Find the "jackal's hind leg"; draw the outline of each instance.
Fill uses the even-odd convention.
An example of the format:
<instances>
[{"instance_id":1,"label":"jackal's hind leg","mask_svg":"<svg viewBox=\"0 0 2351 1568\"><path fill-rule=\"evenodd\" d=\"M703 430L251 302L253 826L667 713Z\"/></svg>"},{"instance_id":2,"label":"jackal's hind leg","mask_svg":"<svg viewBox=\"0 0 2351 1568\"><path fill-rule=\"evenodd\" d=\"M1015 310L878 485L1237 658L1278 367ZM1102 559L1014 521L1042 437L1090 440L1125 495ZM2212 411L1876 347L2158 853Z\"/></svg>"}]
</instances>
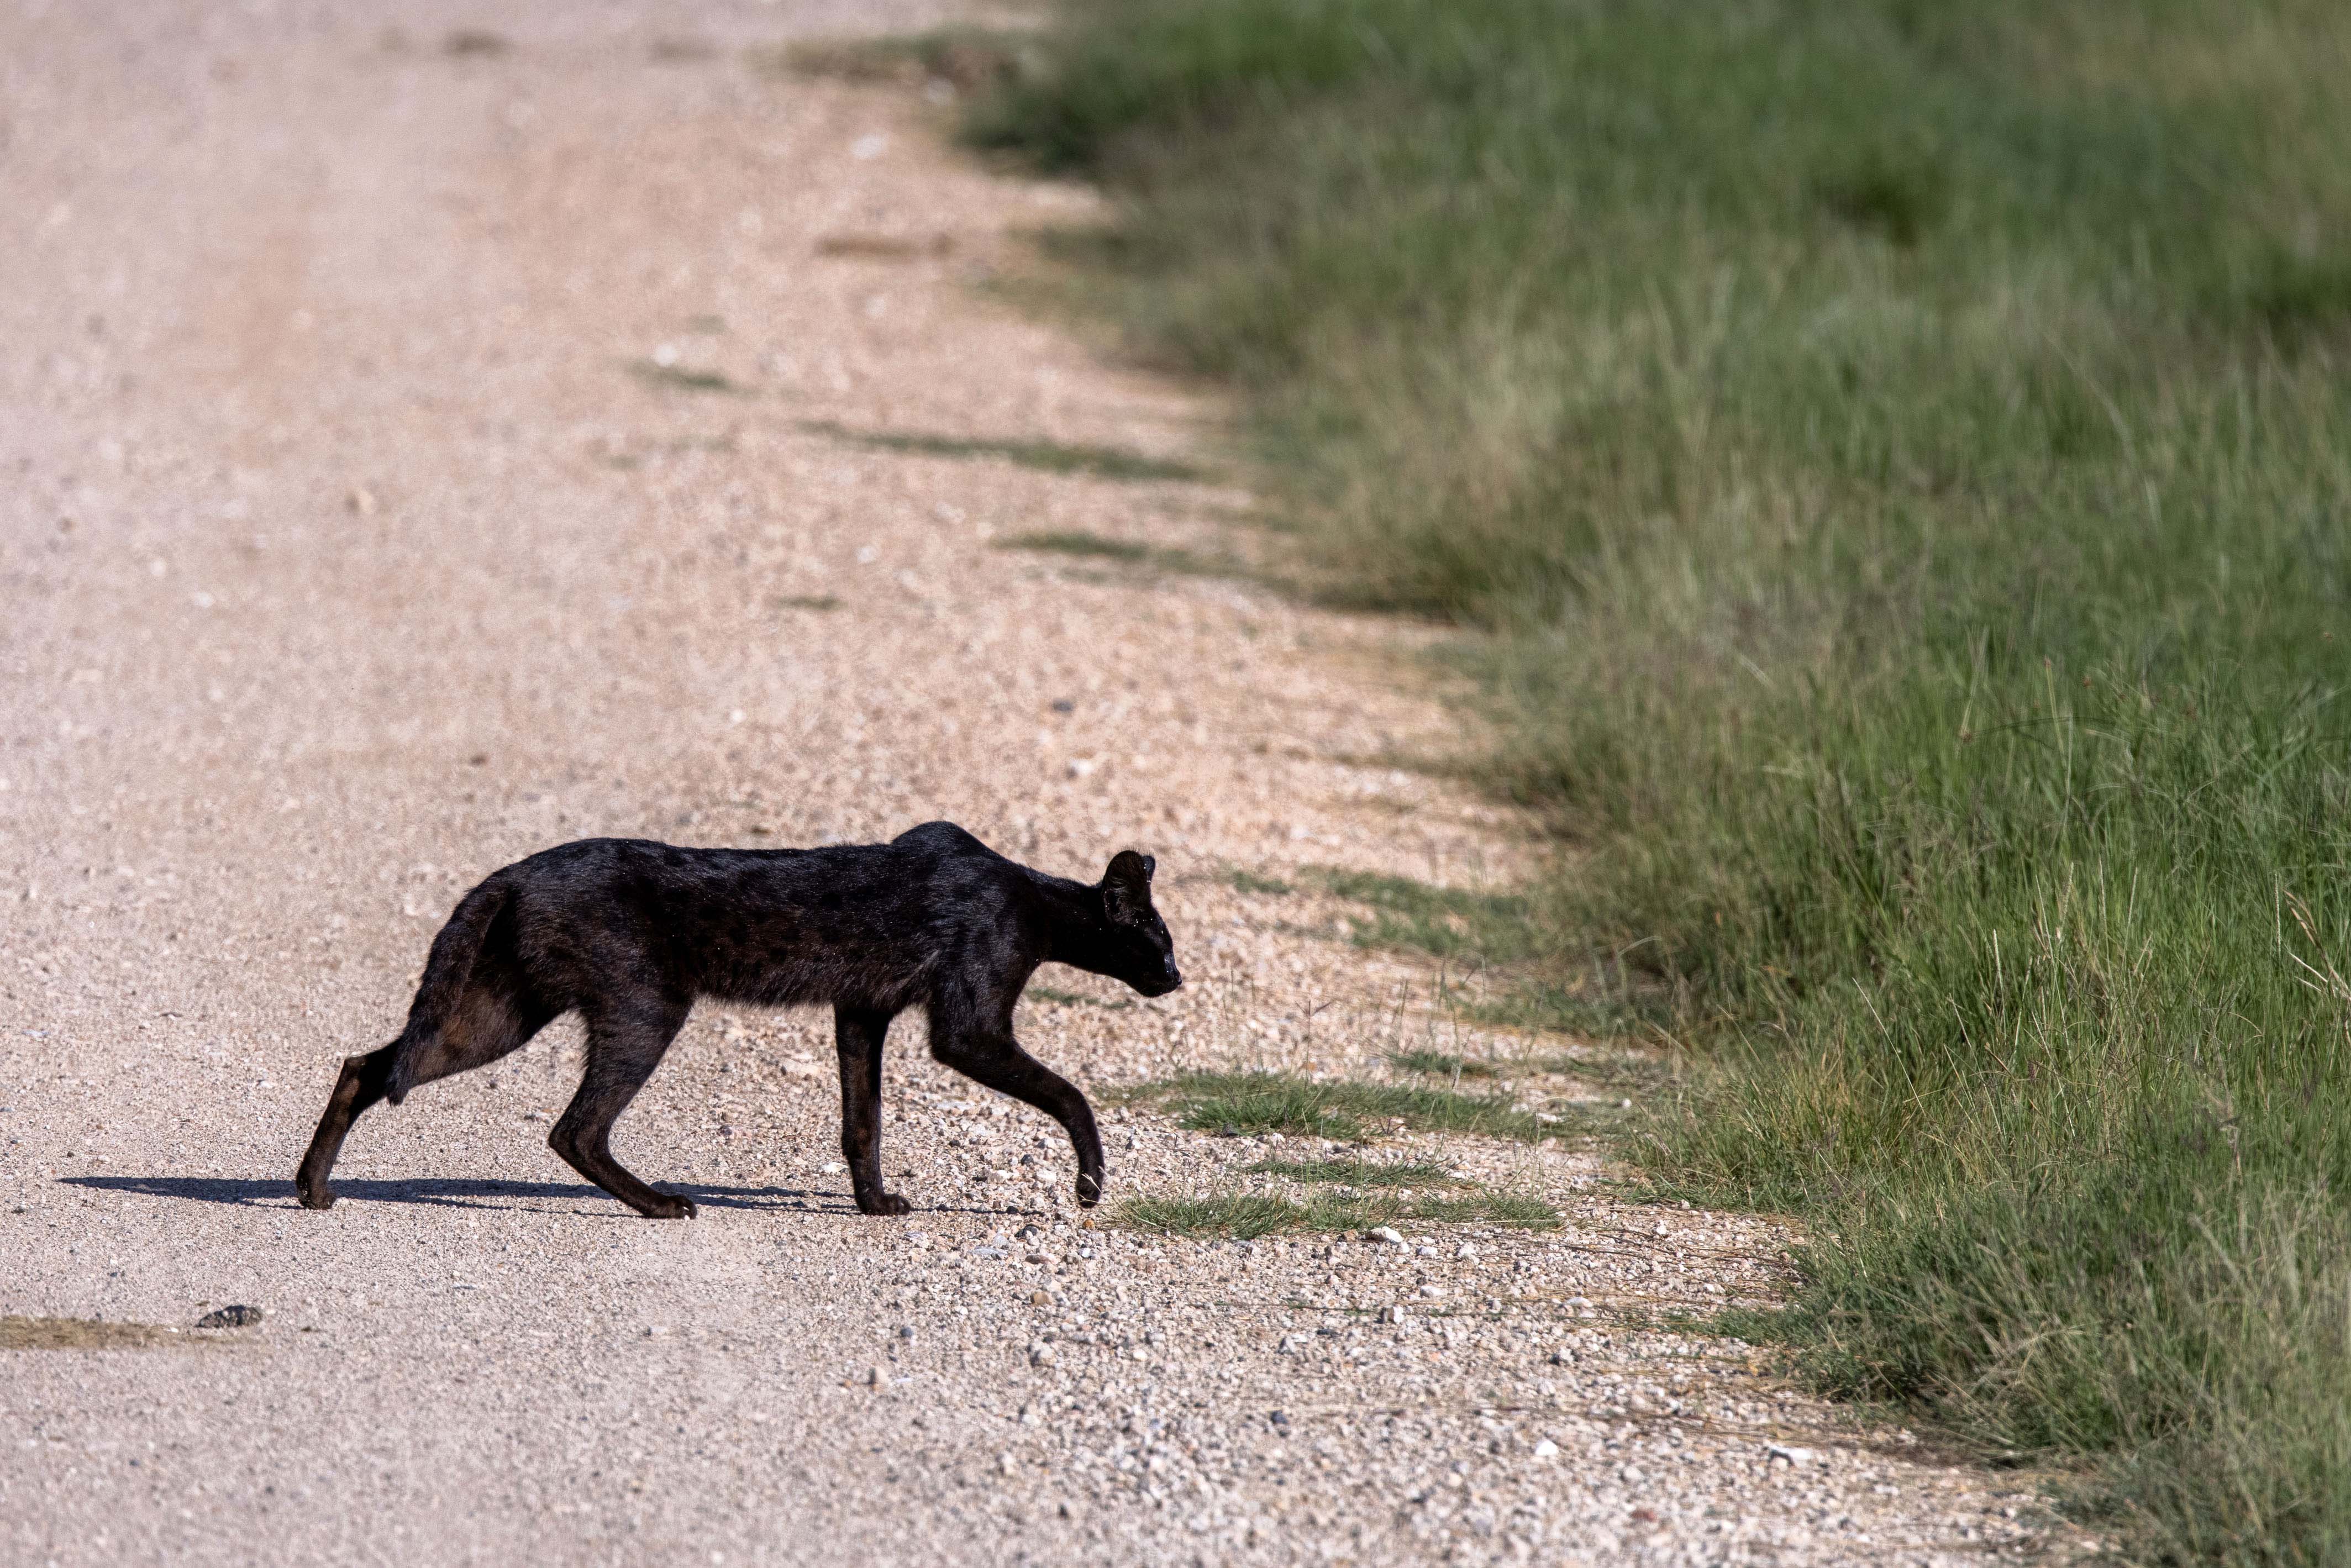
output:
<instances>
[{"instance_id":1,"label":"jackal's hind leg","mask_svg":"<svg viewBox=\"0 0 2351 1568\"><path fill-rule=\"evenodd\" d=\"M336 1197L328 1179L346 1135L357 1116L386 1097L397 1041L373 1051L346 1058L326 1110L296 1177L298 1196L304 1207L322 1210L332 1207Z\"/></svg>"}]
</instances>

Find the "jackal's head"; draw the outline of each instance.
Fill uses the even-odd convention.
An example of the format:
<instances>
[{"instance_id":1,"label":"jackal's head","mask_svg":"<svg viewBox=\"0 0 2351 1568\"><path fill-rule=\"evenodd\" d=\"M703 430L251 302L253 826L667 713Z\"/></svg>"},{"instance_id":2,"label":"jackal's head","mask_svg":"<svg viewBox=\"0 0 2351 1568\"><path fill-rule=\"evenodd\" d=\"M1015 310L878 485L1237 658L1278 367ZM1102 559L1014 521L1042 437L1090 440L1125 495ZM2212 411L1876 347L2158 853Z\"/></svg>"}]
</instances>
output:
<instances>
[{"instance_id":1,"label":"jackal's head","mask_svg":"<svg viewBox=\"0 0 2351 1568\"><path fill-rule=\"evenodd\" d=\"M1102 970L1148 998L1172 993L1182 982L1168 929L1153 904L1150 883L1156 865L1153 857L1129 850L1121 852L1111 860L1100 886L1110 931L1111 961Z\"/></svg>"}]
</instances>

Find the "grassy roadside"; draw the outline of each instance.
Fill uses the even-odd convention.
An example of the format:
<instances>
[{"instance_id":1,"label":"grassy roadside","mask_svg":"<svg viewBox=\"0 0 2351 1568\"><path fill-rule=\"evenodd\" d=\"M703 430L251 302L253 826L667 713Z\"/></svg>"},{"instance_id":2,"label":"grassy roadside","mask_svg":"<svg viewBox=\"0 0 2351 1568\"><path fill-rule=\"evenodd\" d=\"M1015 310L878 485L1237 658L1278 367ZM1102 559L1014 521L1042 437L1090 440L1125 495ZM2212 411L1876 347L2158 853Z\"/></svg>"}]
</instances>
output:
<instances>
[{"instance_id":1,"label":"grassy roadside","mask_svg":"<svg viewBox=\"0 0 2351 1568\"><path fill-rule=\"evenodd\" d=\"M1182 1126L1236 1135L1272 1132L1340 1138L1363 1138L1374 1126L1398 1126L1418 1131L1443 1131L1532 1142L1552 1129L1531 1113L1517 1110L1508 1094L1467 1094L1443 1089L1332 1080L1317 1082L1280 1072L1187 1072L1143 1092L1167 1103Z\"/></svg>"},{"instance_id":2,"label":"grassy roadside","mask_svg":"<svg viewBox=\"0 0 2351 1568\"><path fill-rule=\"evenodd\" d=\"M1516 738L1499 776L1591 848L1589 880L1525 906L1535 952L1603 944L1650 967L1724 1071L1644 1146L1656 1179L1705 1197L1796 1211L1815 1228L1804 1297L1775 1324L1831 1385L1923 1406L1992 1449L2085 1456L2105 1478L2096 1497L2154 1561L2287 1564L2351 1561L2351 11L2314 0L2099 0L1941 8L1903 0L1647 0L1532 6L1500 0L1082 0L972 114L975 141L1102 180L1124 203L1113 235L1071 244L1140 352L1238 385L1325 592L1473 627Z\"/></svg>"},{"instance_id":3,"label":"grassy roadside","mask_svg":"<svg viewBox=\"0 0 2351 1568\"><path fill-rule=\"evenodd\" d=\"M1134 1198L1122 1205L1116 1217L1123 1224L1164 1234L1229 1237L1245 1239L1289 1232L1355 1233L1375 1226L1482 1224L1520 1228L1556 1228L1561 1222L1558 1211L1539 1200L1511 1194L1481 1193L1461 1197L1432 1197L1408 1200L1376 1196L1318 1197L1304 1202L1270 1195L1230 1195L1204 1198Z\"/></svg>"}]
</instances>

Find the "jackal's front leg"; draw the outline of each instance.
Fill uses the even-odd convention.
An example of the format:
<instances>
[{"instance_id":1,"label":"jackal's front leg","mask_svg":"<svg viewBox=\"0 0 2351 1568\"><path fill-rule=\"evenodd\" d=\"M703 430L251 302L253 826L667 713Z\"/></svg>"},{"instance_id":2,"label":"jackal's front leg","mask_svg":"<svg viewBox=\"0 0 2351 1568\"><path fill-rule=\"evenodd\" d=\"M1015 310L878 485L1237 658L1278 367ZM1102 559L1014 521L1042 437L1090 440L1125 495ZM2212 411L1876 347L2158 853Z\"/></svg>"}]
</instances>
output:
<instances>
[{"instance_id":1,"label":"jackal's front leg","mask_svg":"<svg viewBox=\"0 0 2351 1568\"><path fill-rule=\"evenodd\" d=\"M1106 1169L1097 1126L1090 1106L1081 1091L1029 1055L1010 1034L973 1031L934 1040L933 1051L936 1060L984 1085L1029 1104L1059 1121L1069 1136L1078 1166L1074 1193L1081 1207L1093 1207L1102 1195Z\"/></svg>"}]
</instances>

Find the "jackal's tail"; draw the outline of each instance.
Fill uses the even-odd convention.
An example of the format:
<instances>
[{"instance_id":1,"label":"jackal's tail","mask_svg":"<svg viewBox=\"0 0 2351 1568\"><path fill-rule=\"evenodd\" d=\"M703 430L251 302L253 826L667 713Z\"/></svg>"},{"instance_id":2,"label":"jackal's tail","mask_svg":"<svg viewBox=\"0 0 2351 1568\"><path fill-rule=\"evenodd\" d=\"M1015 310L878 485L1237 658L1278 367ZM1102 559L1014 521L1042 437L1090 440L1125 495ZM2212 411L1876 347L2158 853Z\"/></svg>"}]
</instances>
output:
<instances>
[{"instance_id":1,"label":"jackal's tail","mask_svg":"<svg viewBox=\"0 0 2351 1568\"><path fill-rule=\"evenodd\" d=\"M416 1082L420 1056L437 1042L460 1005L488 928L507 901L507 888L492 881L473 888L460 902L434 940L403 1031L396 1042L386 1097L398 1105Z\"/></svg>"}]
</instances>

